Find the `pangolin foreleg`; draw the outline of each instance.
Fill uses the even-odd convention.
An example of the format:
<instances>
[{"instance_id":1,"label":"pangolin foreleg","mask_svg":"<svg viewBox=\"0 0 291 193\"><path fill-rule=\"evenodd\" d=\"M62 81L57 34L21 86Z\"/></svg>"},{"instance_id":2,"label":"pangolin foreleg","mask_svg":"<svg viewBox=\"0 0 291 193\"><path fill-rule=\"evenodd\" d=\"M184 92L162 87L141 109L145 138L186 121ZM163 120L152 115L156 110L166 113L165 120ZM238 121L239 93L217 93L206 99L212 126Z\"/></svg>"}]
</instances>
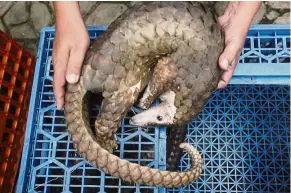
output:
<instances>
[{"instance_id":1,"label":"pangolin foreleg","mask_svg":"<svg viewBox=\"0 0 291 193\"><path fill-rule=\"evenodd\" d=\"M170 88L171 85L176 74L176 69L171 62L170 58L168 57L162 57L157 63L153 71L153 74L147 86L142 98L139 101L139 102L138 106L143 109L147 109L148 108L152 105L153 101Z\"/></svg>"},{"instance_id":2,"label":"pangolin foreleg","mask_svg":"<svg viewBox=\"0 0 291 193\"><path fill-rule=\"evenodd\" d=\"M105 98L102 102L101 109L100 107L99 113L95 122L95 131L97 140L101 146L105 148L108 151L112 153L117 147L117 143L114 135L117 131L120 125L121 120L126 114L135 101L138 95L139 88L135 91L127 90L123 92L116 92L109 96Z\"/></svg>"}]
</instances>

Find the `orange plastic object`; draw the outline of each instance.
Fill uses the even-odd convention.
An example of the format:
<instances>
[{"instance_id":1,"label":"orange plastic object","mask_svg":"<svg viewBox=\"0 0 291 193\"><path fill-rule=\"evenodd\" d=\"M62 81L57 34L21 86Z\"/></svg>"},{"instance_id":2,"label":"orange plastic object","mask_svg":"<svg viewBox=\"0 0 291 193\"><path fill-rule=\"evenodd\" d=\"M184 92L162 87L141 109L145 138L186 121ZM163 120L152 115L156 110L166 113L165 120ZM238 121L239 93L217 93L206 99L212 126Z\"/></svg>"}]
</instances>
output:
<instances>
[{"instance_id":1,"label":"orange plastic object","mask_svg":"<svg viewBox=\"0 0 291 193\"><path fill-rule=\"evenodd\" d=\"M0 30L0 192L11 193L13 190L19 165L24 138L30 95L32 87L33 78L36 60L36 58L26 51L12 39Z\"/></svg>"}]
</instances>

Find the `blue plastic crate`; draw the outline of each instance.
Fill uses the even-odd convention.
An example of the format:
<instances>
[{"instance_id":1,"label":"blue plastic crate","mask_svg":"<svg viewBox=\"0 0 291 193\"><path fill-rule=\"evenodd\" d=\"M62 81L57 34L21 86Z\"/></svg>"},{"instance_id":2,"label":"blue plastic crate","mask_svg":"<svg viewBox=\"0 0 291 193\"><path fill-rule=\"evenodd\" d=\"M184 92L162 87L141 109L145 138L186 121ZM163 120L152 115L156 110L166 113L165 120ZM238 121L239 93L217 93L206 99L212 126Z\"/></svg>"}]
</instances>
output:
<instances>
[{"instance_id":1,"label":"blue plastic crate","mask_svg":"<svg viewBox=\"0 0 291 193\"><path fill-rule=\"evenodd\" d=\"M53 67L51 63L51 58L54 35L54 28L44 28L41 33L37 64L31 101L24 147L16 192L108 192L163 192L282 192L290 192L290 160L290 138L290 84L290 29L288 25L254 25L250 29L237 69L230 85L225 89L217 91L207 103L203 111L188 127L187 141L196 146L203 156L204 162L203 173L197 181L187 187L178 189L170 189L139 186L133 187L117 179L100 172L77 155L65 129L63 112L55 109L52 81ZM147 127L134 127L127 124L130 113L124 120L117 136L120 143L119 149L116 154L131 161L152 167L165 169L166 143L165 128ZM106 28L102 27L88 27L91 40L97 38ZM188 155L181 158L180 167L183 170L189 167ZM97 113L98 105L94 105L91 118Z\"/></svg>"}]
</instances>

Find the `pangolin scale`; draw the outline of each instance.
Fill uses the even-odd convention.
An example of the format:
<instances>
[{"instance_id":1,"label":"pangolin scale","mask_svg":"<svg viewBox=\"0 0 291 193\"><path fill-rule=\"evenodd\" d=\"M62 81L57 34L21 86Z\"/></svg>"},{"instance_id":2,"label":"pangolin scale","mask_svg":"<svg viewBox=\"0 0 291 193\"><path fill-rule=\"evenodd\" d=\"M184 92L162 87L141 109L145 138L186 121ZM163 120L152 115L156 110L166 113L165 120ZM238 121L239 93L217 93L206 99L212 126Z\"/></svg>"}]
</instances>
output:
<instances>
[{"instance_id":1,"label":"pangolin scale","mask_svg":"<svg viewBox=\"0 0 291 193\"><path fill-rule=\"evenodd\" d=\"M146 109L145 112L155 110L150 106L155 98L161 97L162 103L172 113L161 112L165 117L157 116L157 122L148 124L162 125L166 124L172 128L183 127L193 119L202 109L205 103L217 86L221 73L216 61L223 50L224 38L220 28L217 24L216 17L211 8L202 3L194 2L139 2L125 12L110 25L104 33L93 42L86 55L83 65L80 80L75 84L67 84L65 96L65 114L67 127L74 146L82 156L99 169L104 172L129 182L151 186L174 187L180 187L188 184L199 178L202 170L202 157L196 149L187 143L181 143L179 147L185 149L191 159L191 166L189 170L180 172L176 171L170 172L141 166L113 155L113 150L117 147L114 135L119 127L122 119L130 108L137 102L138 96L142 91L146 90L142 98L139 102L139 106ZM103 99L100 110L95 122L95 135L91 129L88 121L87 92L102 93ZM168 93L169 98L160 96L164 93ZM138 115L132 122L139 122ZM172 121L164 123L163 118Z\"/></svg>"}]
</instances>

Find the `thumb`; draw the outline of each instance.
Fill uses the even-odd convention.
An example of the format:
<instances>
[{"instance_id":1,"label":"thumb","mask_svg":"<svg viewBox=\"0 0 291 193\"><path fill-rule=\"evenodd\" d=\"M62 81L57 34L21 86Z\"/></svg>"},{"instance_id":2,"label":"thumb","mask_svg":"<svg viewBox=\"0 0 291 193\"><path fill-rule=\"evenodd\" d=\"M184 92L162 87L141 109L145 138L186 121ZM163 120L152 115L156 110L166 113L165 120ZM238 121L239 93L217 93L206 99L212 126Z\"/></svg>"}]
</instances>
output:
<instances>
[{"instance_id":1,"label":"thumb","mask_svg":"<svg viewBox=\"0 0 291 193\"><path fill-rule=\"evenodd\" d=\"M66 78L67 82L68 82L72 84L76 83L79 80L80 74L81 69L82 65L85 55L85 51L81 49L80 51L80 49L72 48L70 52L70 55L67 68L66 74Z\"/></svg>"},{"instance_id":2,"label":"thumb","mask_svg":"<svg viewBox=\"0 0 291 193\"><path fill-rule=\"evenodd\" d=\"M240 44L231 42L232 43L227 44L222 54L220 55L219 60L219 65L222 70L229 70L234 68L236 64L236 61L239 56L241 49Z\"/></svg>"}]
</instances>

